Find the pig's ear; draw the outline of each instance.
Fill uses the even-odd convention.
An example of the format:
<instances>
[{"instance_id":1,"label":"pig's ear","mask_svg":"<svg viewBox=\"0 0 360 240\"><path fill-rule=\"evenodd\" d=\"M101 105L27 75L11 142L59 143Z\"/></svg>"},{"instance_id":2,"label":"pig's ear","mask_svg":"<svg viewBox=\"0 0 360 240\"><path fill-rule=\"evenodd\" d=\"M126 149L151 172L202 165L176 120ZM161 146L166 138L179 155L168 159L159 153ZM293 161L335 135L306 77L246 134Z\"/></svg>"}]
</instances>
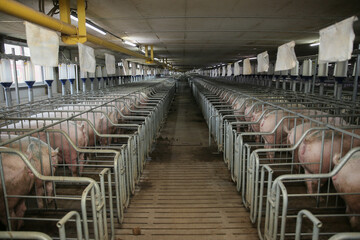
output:
<instances>
[{"instance_id":1,"label":"pig's ear","mask_svg":"<svg viewBox=\"0 0 360 240\"><path fill-rule=\"evenodd\" d=\"M333 161L334 165L338 165L341 161L341 155L338 153L336 153L333 158Z\"/></svg>"},{"instance_id":2,"label":"pig's ear","mask_svg":"<svg viewBox=\"0 0 360 240\"><path fill-rule=\"evenodd\" d=\"M57 149L51 151L51 155L52 157L57 155L59 151L59 148L55 148Z\"/></svg>"},{"instance_id":3,"label":"pig's ear","mask_svg":"<svg viewBox=\"0 0 360 240\"><path fill-rule=\"evenodd\" d=\"M26 154L28 158L27 158L30 162L33 157L33 153L35 149L35 145L32 141L28 146L27 151L26 149Z\"/></svg>"}]
</instances>

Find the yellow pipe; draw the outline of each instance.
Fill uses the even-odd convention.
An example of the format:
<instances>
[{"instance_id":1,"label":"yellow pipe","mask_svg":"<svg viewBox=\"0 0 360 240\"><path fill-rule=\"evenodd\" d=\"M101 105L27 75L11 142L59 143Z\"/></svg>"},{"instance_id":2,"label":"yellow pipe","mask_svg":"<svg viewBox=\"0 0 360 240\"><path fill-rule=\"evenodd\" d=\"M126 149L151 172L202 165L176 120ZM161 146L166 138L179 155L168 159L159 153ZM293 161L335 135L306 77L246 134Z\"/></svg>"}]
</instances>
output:
<instances>
[{"instance_id":1,"label":"yellow pipe","mask_svg":"<svg viewBox=\"0 0 360 240\"><path fill-rule=\"evenodd\" d=\"M151 61L154 61L153 46L152 44L151 46L151 50L150 48L151 52Z\"/></svg>"},{"instance_id":2,"label":"yellow pipe","mask_svg":"<svg viewBox=\"0 0 360 240\"><path fill-rule=\"evenodd\" d=\"M66 23L71 24L70 13L70 0L59 0L60 19L62 22Z\"/></svg>"},{"instance_id":3,"label":"yellow pipe","mask_svg":"<svg viewBox=\"0 0 360 240\"><path fill-rule=\"evenodd\" d=\"M78 30L75 26L63 22L54 18L48 16L44 14L22 4L13 0L0 0L0 11L5 13L16 17L39 25L68 35L77 35ZM89 42L106 47L106 48L139 58L150 60L149 58L139 53L130 50L123 47L110 42L106 40L87 33L87 38Z\"/></svg>"},{"instance_id":4,"label":"yellow pipe","mask_svg":"<svg viewBox=\"0 0 360 240\"><path fill-rule=\"evenodd\" d=\"M148 45L145 45L145 56L148 57Z\"/></svg>"}]
</instances>

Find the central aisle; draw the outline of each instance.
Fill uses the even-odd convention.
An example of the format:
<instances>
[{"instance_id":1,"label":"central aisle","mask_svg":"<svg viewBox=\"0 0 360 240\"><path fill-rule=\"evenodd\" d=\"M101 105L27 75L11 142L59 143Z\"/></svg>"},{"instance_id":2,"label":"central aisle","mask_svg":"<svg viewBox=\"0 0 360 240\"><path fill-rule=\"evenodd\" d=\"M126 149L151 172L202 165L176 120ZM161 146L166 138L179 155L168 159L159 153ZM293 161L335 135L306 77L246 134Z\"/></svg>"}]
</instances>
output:
<instances>
[{"instance_id":1,"label":"central aisle","mask_svg":"<svg viewBox=\"0 0 360 240\"><path fill-rule=\"evenodd\" d=\"M249 215L241 204L241 196L238 194L220 154L214 154L215 150L208 148L208 128L186 82L180 82L178 92L168 115L167 121L162 130L155 149L151 155L152 161L148 161L137 192L132 199L129 207L126 211L124 222L115 233L118 240L136 239L179 240L193 239L198 240L227 239L244 239L248 240L257 239L256 229L250 224ZM141 235L133 235L133 228L140 228Z\"/></svg>"}]
</instances>

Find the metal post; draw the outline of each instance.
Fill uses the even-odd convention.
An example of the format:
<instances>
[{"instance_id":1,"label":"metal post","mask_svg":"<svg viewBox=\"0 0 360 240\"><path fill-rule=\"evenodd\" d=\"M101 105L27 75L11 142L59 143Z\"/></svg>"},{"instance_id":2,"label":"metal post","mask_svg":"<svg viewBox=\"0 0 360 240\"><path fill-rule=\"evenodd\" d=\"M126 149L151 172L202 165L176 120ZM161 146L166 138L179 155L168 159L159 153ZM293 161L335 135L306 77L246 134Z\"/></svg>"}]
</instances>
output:
<instances>
[{"instance_id":1,"label":"metal post","mask_svg":"<svg viewBox=\"0 0 360 240\"><path fill-rule=\"evenodd\" d=\"M11 98L10 87L12 84L12 82L1 82L1 86L2 85L4 89L4 93L5 97L6 107L11 107L12 103L11 105Z\"/></svg>"},{"instance_id":2,"label":"metal post","mask_svg":"<svg viewBox=\"0 0 360 240\"><path fill-rule=\"evenodd\" d=\"M324 92L324 82L320 82L320 86L319 93L320 96L323 96Z\"/></svg>"},{"instance_id":3,"label":"metal post","mask_svg":"<svg viewBox=\"0 0 360 240\"><path fill-rule=\"evenodd\" d=\"M295 92L296 92L296 88L297 82L296 84L296 79L293 79L292 86L292 91Z\"/></svg>"},{"instance_id":4,"label":"metal post","mask_svg":"<svg viewBox=\"0 0 360 240\"><path fill-rule=\"evenodd\" d=\"M82 87L83 93L86 93L86 82L87 78L83 78L81 79L83 83L82 85L84 86Z\"/></svg>"},{"instance_id":5,"label":"metal post","mask_svg":"<svg viewBox=\"0 0 360 240\"><path fill-rule=\"evenodd\" d=\"M94 84L93 81L94 83L94 78L90 78L91 84L91 92L94 92Z\"/></svg>"},{"instance_id":6,"label":"metal post","mask_svg":"<svg viewBox=\"0 0 360 240\"><path fill-rule=\"evenodd\" d=\"M19 106L20 103L20 97L18 83L18 79L16 67L16 61L14 58L14 65L13 72L15 84L15 85L16 101ZM12 48L12 55L16 56L15 55L15 50L16 49Z\"/></svg>"},{"instance_id":7,"label":"metal post","mask_svg":"<svg viewBox=\"0 0 360 240\"><path fill-rule=\"evenodd\" d=\"M47 82L48 88L48 98L51 99L52 97L52 86L53 80L45 80L46 84Z\"/></svg>"},{"instance_id":8,"label":"metal post","mask_svg":"<svg viewBox=\"0 0 360 240\"><path fill-rule=\"evenodd\" d=\"M271 88L272 86L272 84L273 76L269 76L271 77L268 77L269 83L268 82L268 87Z\"/></svg>"},{"instance_id":9,"label":"metal post","mask_svg":"<svg viewBox=\"0 0 360 240\"><path fill-rule=\"evenodd\" d=\"M75 80L76 79L69 79L70 83L70 94L73 95L74 93L74 85L73 87Z\"/></svg>"},{"instance_id":10,"label":"metal post","mask_svg":"<svg viewBox=\"0 0 360 240\"><path fill-rule=\"evenodd\" d=\"M283 85L282 83L283 90L286 90L286 77L283 77Z\"/></svg>"},{"instance_id":11,"label":"metal post","mask_svg":"<svg viewBox=\"0 0 360 240\"><path fill-rule=\"evenodd\" d=\"M75 65L75 76L76 80L75 78L76 82L76 93L79 94L79 90L80 86L78 85L80 85L78 71L78 67L79 66Z\"/></svg>"},{"instance_id":12,"label":"metal post","mask_svg":"<svg viewBox=\"0 0 360 240\"><path fill-rule=\"evenodd\" d=\"M33 91L33 86L35 82L36 81L25 81L26 85L27 83L28 89L28 99L30 103L33 102L34 98Z\"/></svg>"},{"instance_id":13,"label":"metal post","mask_svg":"<svg viewBox=\"0 0 360 240\"><path fill-rule=\"evenodd\" d=\"M324 82L326 78L326 77L321 76L319 77L320 81L320 85L319 94L321 96L323 96L324 92Z\"/></svg>"},{"instance_id":14,"label":"metal post","mask_svg":"<svg viewBox=\"0 0 360 240\"><path fill-rule=\"evenodd\" d=\"M353 67L356 67L355 75L354 79L353 92L352 101L355 102L357 98L358 88L359 71L360 69L360 54L358 54L357 57L356 66ZM360 45L359 43L358 49L360 50Z\"/></svg>"},{"instance_id":15,"label":"metal post","mask_svg":"<svg viewBox=\"0 0 360 240\"><path fill-rule=\"evenodd\" d=\"M338 83L335 79L334 90L334 94L333 95L335 99L337 95L337 87Z\"/></svg>"},{"instance_id":16,"label":"metal post","mask_svg":"<svg viewBox=\"0 0 360 240\"><path fill-rule=\"evenodd\" d=\"M65 86L67 79L60 79L60 80L62 84L62 96L65 96L66 95L66 91Z\"/></svg>"},{"instance_id":17,"label":"metal post","mask_svg":"<svg viewBox=\"0 0 360 240\"><path fill-rule=\"evenodd\" d=\"M337 85L336 92L336 98L337 100L341 100L342 96L342 92L343 84L344 77L335 77L335 80L337 84L335 85Z\"/></svg>"},{"instance_id":18,"label":"metal post","mask_svg":"<svg viewBox=\"0 0 360 240\"><path fill-rule=\"evenodd\" d=\"M316 93L315 92L315 85L317 70L317 61L318 63L317 57L314 62L313 74L312 83L312 94ZM310 88L309 91L310 93Z\"/></svg>"}]
</instances>

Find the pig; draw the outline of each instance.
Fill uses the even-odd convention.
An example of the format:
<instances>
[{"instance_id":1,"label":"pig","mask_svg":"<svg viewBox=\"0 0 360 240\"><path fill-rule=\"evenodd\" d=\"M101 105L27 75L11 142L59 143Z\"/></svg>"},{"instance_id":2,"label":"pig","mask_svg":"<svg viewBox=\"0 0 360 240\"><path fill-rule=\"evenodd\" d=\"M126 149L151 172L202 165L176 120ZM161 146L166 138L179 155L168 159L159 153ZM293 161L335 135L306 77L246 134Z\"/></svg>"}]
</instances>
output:
<instances>
[{"instance_id":1,"label":"pig","mask_svg":"<svg viewBox=\"0 0 360 240\"><path fill-rule=\"evenodd\" d=\"M5 180L5 184L8 195L26 195L30 192L34 185L35 176L31 174L29 170L25 164L19 156L12 154L2 154L2 161ZM8 198L8 203L9 213L11 217L23 217L26 210L25 199L19 198ZM4 198L2 185L0 185L0 220L6 227L7 225L6 215L5 211ZM23 220L12 220L11 225L12 229L17 230L23 225Z\"/></svg>"},{"instance_id":2,"label":"pig","mask_svg":"<svg viewBox=\"0 0 360 240\"><path fill-rule=\"evenodd\" d=\"M294 146L299 140L303 134L304 133L309 129L318 126L318 124L313 123L309 122L305 122L305 123L297 125L289 131L287 138L287 143L292 146ZM316 119L320 121L327 121L324 123L331 124L337 126L344 126L348 125L342 118L338 117L326 117L320 116L316 118ZM294 158L293 158L295 163L299 162L298 159L298 149L294 150ZM326 115L327 114L322 112L322 114Z\"/></svg>"},{"instance_id":3,"label":"pig","mask_svg":"<svg viewBox=\"0 0 360 240\"><path fill-rule=\"evenodd\" d=\"M244 111L245 119L246 122L255 122L260 116L262 112L263 111L259 110L259 105L255 105L258 103L255 101L250 101L246 103L246 106ZM249 124L248 127L248 131L259 132L259 124L257 123L255 124ZM255 141L258 142L260 142L260 135L256 135L255 137Z\"/></svg>"},{"instance_id":4,"label":"pig","mask_svg":"<svg viewBox=\"0 0 360 240\"><path fill-rule=\"evenodd\" d=\"M44 189L43 181L34 177L34 176L20 157L15 154L2 154L2 162L4 174L6 190L8 195L27 195L31 190L35 182L35 191L37 196L43 196L45 192ZM58 151L51 148L45 143L38 139L33 137L25 137L21 139L5 145L5 147L13 148L22 152L27 156L27 158L36 170L41 174L45 176L49 176L56 171L55 170L58 161L57 156ZM21 198L8 198L8 204L10 216L15 217L23 217L26 210L25 199ZM0 221L7 225L6 221L4 201L3 200L4 196L2 194L4 189L0 189ZM53 196L53 188L51 182L45 182L46 192L48 196ZM1 142L18 137L15 135L8 135L2 134L0 137ZM22 220L17 221L12 221L12 227L15 229L19 229L22 224ZM37 199L38 207L43 209L44 205L42 199ZM1 183L0 188L2 188Z\"/></svg>"},{"instance_id":5,"label":"pig","mask_svg":"<svg viewBox=\"0 0 360 240\"><path fill-rule=\"evenodd\" d=\"M98 112L89 112L81 115L76 118L81 118L88 119L94 126L97 132L101 133L105 133L107 132L106 127L104 120L105 116L102 114ZM66 118L70 117L75 113L71 112L56 112L56 110L74 110L79 111L87 109L89 109L85 107L80 110L74 106L68 106L70 107L56 109L55 112L44 112L30 117L36 117L40 118L44 117L55 118ZM77 124L81 126L82 123L84 126L85 131L87 132L89 141L88 142L88 146L94 146L95 144L95 133L94 129L89 126L88 122L84 121L80 122L76 121ZM99 141L99 138L96 139Z\"/></svg>"},{"instance_id":6,"label":"pig","mask_svg":"<svg viewBox=\"0 0 360 240\"><path fill-rule=\"evenodd\" d=\"M310 174L325 173L329 172L332 168L331 163L331 157L336 154L340 154L344 155L353 147L360 146L360 139L354 138L346 134L342 134L339 132L334 132L331 130L324 130L324 137L323 150L322 147L322 140L323 130L319 130L314 132L307 136L299 146L298 155L298 160L302 165L306 174ZM306 182L307 188L307 193L315 193L318 182L317 180L310 180ZM359 135L360 129L355 129L354 133ZM327 180L322 180L319 184L324 184ZM323 155L321 159L321 152L323 152ZM321 160L322 160L322 164L320 165Z\"/></svg>"},{"instance_id":7,"label":"pig","mask_svg":"<svg viewBox=\"0 0 360 240\"><path fill-rule=\"evenodd\" d=\"M238 97L234 102L233 108L234 114L235 115L244 115L245 107L245 99L240 97ZM237 120L239 121L243 121L246 119L242 116L236 116Z\"/></svg>"},{"instance_id":8,"label":"pig","mask_svg":"<svg viewBox=\"0 0 360 240\"><path fill-rule=\"evenodd\" d=\"M269 135L261 135L264 140L266 149L270 149L272 144L286 143L288 133L294 126L295 122L295 118L285 118L278 127L273 134ZM283 117L294 116L290 113L278 110L275 110L270 112L263 116L263 118L260 123L260 133L264 133L273 131L275 127L280 121ZM267 157L271 160L274 158L275 154L274 152L268 152ZM300 119L298 122L301 123Z\"/></svg>"},{"instance_id":9,"label":"pig","mask_svg":"<svg viewBox=\"0 0 360 240\"><path fill-rule=\"evenodd\" d=\"M355 152L335 176L332 177L333 184L337 192L342 193L360 193L360 152ZM355 195L343 195L341 196L344 200L346 204L346 214L360 214L360 194ZM349 219L353 231L360 231L360 216L350 216ZM333 160L334 166L338 165L341 159L339 154L335 154Z\"/></svg>"},{"instance_id":10,"label":"pig","mask_svg":"<svg viewBox=\"0 0 360 240\"><path fill-rule=\"evenodd\" d=\"M147 102L149 98L148 96L149 95L144 92L140 92L141 97L142 101L143 102Z\"/></svg>"},{"instance_id":11,"label":"pig","mask_svg":"<svg viewBox=\"0 0 360 240\"><path fill-rule=\"evenodd\" d=\"M51 147L58 148L58 159L59 163L65 162L68 166L71 171L73 176L78 176L77 170L77 166L71 166L77 164L77 160L79 160L79 171L81 173L83 169L85 162L86 164L84 153L79 153L79 159L77 152L66 139L61 133L55 132L49 132L49 138ZM49 129L58 129L63 130L67 134L68 134L71 141L80 148L88 146L88 136L83 124L80 125L72 121L68 121L57 124ZM52 121L31 120L27 120L14 124L10 124L5 128L14 128L19 129L24 128L37 129L53 123ZM45 131L41 131L32 135L36 137L45 142L47 142L47 135Z\"/></svg>"}]
</instances>

